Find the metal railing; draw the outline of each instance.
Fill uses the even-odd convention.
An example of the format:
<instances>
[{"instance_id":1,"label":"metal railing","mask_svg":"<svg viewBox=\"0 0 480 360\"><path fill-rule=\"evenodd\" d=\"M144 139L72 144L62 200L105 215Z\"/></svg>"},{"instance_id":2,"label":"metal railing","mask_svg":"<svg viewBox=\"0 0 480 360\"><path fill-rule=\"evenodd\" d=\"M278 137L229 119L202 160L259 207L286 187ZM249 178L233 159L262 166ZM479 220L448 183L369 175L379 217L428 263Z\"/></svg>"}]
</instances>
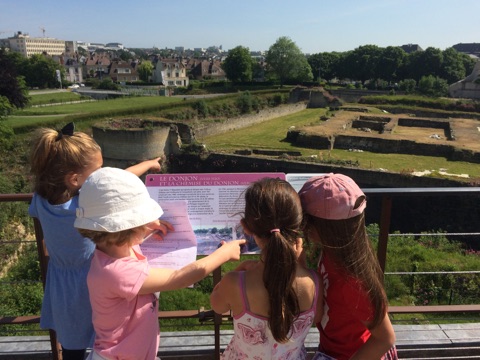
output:
<instances>
[{"instance_id":1,"label":"metal railing","mask_svg":"<svg viewBox=\"0 0 480 360\"><path fill-rule=\"evenodd\" d=\"M393 199L406 196L422 197L429 196L455 197L480 196L480 187L450 187L446 188L379 188L363 189L368 198L380 198L381 202L377 254L380 265L384 272L386 267L388 242L390 237L395 236L390 231L392 213ZM159 319L166 319L194 318L200 321L209 323L213 327L215 348L214 353L215 360L220 358L220 328L225 321L230 322L232 317L228 313L221 315L216 314L211 310L197 309L173 311L159 311ZM480 299L477 304L465 305L427 305L389 306L389 314L417 313L480 313ZM43 241L43 233L39 222L34 218L35 240L39 261L42 281L45 281L48 258ZM6 316L0 315L0 325L15 324L24 324L39 323L40 315L24 315L20 314L16 316ZM0 194L0 202L30 202L33 194ZM53 358L56 360L61 359L61 354L54 330L49 332ZM217 269L213 274L214 285L221 279L221 269ZM387 275L400 275L393 273L384 273ZM471 273L479 273L477 270ZM480 235L479 232L473 235Z\"/></svg>"}]
</instances>

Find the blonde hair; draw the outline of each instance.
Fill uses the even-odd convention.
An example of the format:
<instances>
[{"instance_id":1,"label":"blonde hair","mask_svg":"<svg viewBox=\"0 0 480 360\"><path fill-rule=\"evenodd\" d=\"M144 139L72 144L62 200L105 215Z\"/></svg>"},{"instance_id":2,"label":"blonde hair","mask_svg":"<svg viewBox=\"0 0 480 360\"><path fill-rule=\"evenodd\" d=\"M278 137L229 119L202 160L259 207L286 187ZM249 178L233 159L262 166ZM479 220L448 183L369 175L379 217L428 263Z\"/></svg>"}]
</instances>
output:
<instances>
[{"instance_id":1,"label":"blonde hair","mask_svg":"<svg viewBox=\"0 0 480 360\"><path fill-rule=\"evenodd\" d=\"M65 176L72 172L78 172L90 165L96 153L101 152L101 148L90 135L80 132L74 132L73 135L64 135L57 130L45 128L40 128L34 132L31 144L30 163L30 171L33 176L34 186L34 191L52 204L56 204L63 199L69 199L74 195L69 193L65 181Z\"/></svg>"},{"instance_id":2,"label":"blonde hair","mask_svg":"<svg viewBox=\"0 0 480 360\"><path fill-rule=\"evenodd\" d=\"M132 246L133 242L133 239L138 237L139 235L143 235L147 228L146 224L141 226L117 232L113 232L98 231L86 229L77 229L82 236L90 239L96 244L103 244L109 246L121 246L127 243Z\"/></svg>"}]
</instances>

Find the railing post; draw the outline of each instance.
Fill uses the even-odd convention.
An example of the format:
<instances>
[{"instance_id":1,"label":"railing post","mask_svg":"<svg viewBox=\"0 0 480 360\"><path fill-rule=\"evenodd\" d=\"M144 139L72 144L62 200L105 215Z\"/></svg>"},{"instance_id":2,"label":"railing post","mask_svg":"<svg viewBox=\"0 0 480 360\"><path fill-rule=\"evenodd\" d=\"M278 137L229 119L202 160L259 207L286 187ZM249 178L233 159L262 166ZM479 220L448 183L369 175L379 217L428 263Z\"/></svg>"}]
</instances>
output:
<instances>
[{"instance_id":1,"label":"railing post","mask_svg":"<svg viewBox=\"0 0 480 360\"><path fill-rule=\"evenodd\" d=\"M214 312L214 333L215 351L214 358L215 360L219 360L220 358L220 327L222 323L222 315L218 314ZM221 278L221 267L219 267L213 271L213 282L214 286L220 282Z\"/></svg>"},{"instance_id":2,"label":"railing post","mask_svg":"<svg viewBox=\"0 0 480 360\"><path fill-rule=\"evenodd\" d=\"M380 221L379 239L378 243L377 256L382 272L385 272L387 248L389 232L391 219L392 197L388 195L382 195L382 203Z\"/></svg>"}]
</instances>

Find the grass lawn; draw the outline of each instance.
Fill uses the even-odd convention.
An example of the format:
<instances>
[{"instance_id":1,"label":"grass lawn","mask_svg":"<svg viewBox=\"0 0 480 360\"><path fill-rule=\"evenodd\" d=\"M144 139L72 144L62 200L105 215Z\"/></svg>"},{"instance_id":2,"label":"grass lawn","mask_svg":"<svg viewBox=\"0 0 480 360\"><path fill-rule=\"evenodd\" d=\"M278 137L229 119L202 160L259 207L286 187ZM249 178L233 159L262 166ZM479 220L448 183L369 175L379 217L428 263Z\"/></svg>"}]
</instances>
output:
<instances>
[{"instance_id":1,"label":"grass lawn","mask_svg":"<svg viewBox=\"0 0 480 360\"><path fill-rule=\"evenodd\" d=\"M7 120L5 120L5 124L12 126L14 128L23 125L28 125L38 123L45 123L51 121L58 121L64 116L75 114L86 114L94 112L101 112L129 110L137 108L140 109L171 103L183 101L183 98L154 96L156 97L129 97L91 102L72 104L66 104L36 108L31 108L15 111L13 116L9 116ZM38 97L43 95L34 95Z\"/></svg>"},{"instance_id":2,"label":"grass lawn","mask_svg":"<svg viewBox=\"0 0 480 360\"><path fill-rule=\"evenodd\" d=\"M434 176L439 176L438 171L442 169L449 174L459 175L468 173L469 177L464 181L469 181L480 178L480 164L456 161L450 161L442 157L423 156L400 154L386 154L367 152L350 152L346 150L324 150L296 147L285 141L286 134L290 126L295 126L297 130L302 126L315 124L319 122L319 117L325 114L326 109L307 109L300 112L271 120L249 127L231 131L224 134L209 136L198 140L206 145L208 149L215 151L232 151L238 149L270 149L294 151L300 151L303 156L317 155L319 159L332 159L358 161L361 168L372 169L382 169L394 172L406 172L430 170L435 170Z\"/></svg>"},{"instance_id":3,"label":"grass lawn","mask_svg":"<svg viewBox=\"0 0 480 360\"><path fill-rule=\"evenodd\" d=\"M312 124L319 121L320 116L325 115L326 109L307 109L300 112L284 116L260 123L250 127L234 130L224 134L216 135L198 139L201 142L205 143L211 150L225 150L246 149L254 147L260 149L293 150L299 150L284 140L288 130L291 126L299 127Z\"/></svg>"},{"instance_id":4,"label":"grass lawn","mask_svg":"<svg viewBox=\"0 0 480 360\"><path fill-rule=\"evenodd\" d=\"M182 98L171 97L154 96L150 97L127 97L105 100L100 100L96 102L73 104L69 104L31 109L16 111L14 115L19 116L42 115L72 114L79 113L87 113L91 112L113 110L121 110L159 105L182 101Z\"/></svg>"},{"instance_id":5,"label":"grass lawn","mask_svg":"<svg viewBox=\"0 0 480 360\"><path fill-rule=\"evenodd\" d=\"M77 101L88 98L84 96L82 98L81 94L74 92L63 92L49 93L43 94L45 93L41 93L29 92L30 100L29 105L31 106L45 104L55 104L65 102L73 101Z\"/></svg>"}]
</instances>

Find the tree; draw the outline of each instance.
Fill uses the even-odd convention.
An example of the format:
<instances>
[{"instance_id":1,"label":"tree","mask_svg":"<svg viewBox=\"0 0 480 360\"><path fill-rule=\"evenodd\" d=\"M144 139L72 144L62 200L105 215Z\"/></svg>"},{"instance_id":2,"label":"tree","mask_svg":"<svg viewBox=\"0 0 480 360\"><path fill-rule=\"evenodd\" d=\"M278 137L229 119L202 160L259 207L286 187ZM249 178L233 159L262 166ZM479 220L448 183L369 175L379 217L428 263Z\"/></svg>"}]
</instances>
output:
<instances>
[{"instance_id":1,"label":"tree","mask_svg":"<svg viewBox=\"0 0 480 360\"><path fill-rule=\"evenodd\" d=\"M225 60L222 65L222 68L225 72L228 79L233 82L246 82L252 80L253 72L253 61L251 57L249 48L238 46L229 51L227 56Z\"/></svg>"},{"instance_id":2,"label":"tree","mask_svg":"<svg viewBox=\"0 0 480 360\"><path fill-rule=\"evenodd\" d=\"M274 79L278 79L282 85L286 82L296 82L311 81L313 77L311 68L305 56L293 41L287 37L280 37L269 49L267 52L266 57L267 68L270 76Z\"/></svg>"},{"instance_id":3,"label":"tree","mask_svg":"<svg viewBox=\"0 0 480 360\"><path fill-rule=\"evenodd\" d=\"M152 75L153 71L154 68L152 62L147 60L148 61L142 61L138 66L137 71L141 80L144 81L148 81L150 76Z\"/></svg>"},{"instance_id":4,"label":"tree","mask_svg":"<svg viewBox=\"0 0 480 360\"><path fill-rule=\"evenodd\" d=\"M22 108L26 106L29 100L28 95L28 90L23 77L19 76L16 65L19 60L17 56L9 53L2 49L0 49L0 98L3 97L7 99L9 104L7 104L4 100L0 102L0 111L1 115L7 115L12 110L12 106L18 108Z\"/></svg>"},{"instance_id":5,"label":"tree","mask_svg":"<svg viewBox=\"0 0 480 360\"><path fill-rule=\"evenodd\" d=\"M403 63L406 56L406 52L399 47L389 46L383 50L381 56L378 63L377 76L379 78L384 79L390 82L396 81L398 78L397 70L400 68Z\"/></svg>"},{"instance_id":6,"label":"tree","mask_svg":"<svg viewBox=\"0 0 480 360\"><path fill-rule=\"evenodd\" d=\"M50 88L55 88L59 86L59 83L56 76L56 70L62 71L61 66L52 59L51 58L41 54L34 54L29 58L27 70L26 75L26 81L29 87Z\"/></svg>"},{"instance_id":7,"label":"tree","mask_svg":"<svg viewBox=\"0 0 480 360\"><path fill-rule=\"evenodd\" d=\"M401 73L400 78L405 79L413 79L418 82L421 77L425 75L423 64L422 53L421 51L415 51L409 54L408 54L405 60L404 64L400 70Z\"/></svg>"},{"instance_id":8,"label":"tree","mask_svg":"<svg viewBox=\"0 0 480 360\"><path fill-rule=\"evenodd\" d=\"M440 76L443 59L443 54L441 50L437 48L432 47L428 47L425 51L421 52L420 61L420 65L424 71L423 75L427 75Z\"/></svg>"},{"instance_id":9,"label":"tree","mask_svg":"<svg viewBox=\"0 0 480 360\"><path fill-rule=\"evenodd\" d=\"M327 52L322 53L314 54L308 57L308 62L311 67L313 74L314 78L318 80L324 79L328 81L334 79L337 75L339 66L341 61L341 57L340 53L334 52L329 53Z\"/></svg>"},{"instance_id":10,"label":"tree","mask_svg":"<svg viewBox=\"0 0 480 360\"><path fill-rule=\"evenodd\" d=\"M114 83L112 79L110 78L105 78L97 84L95 88L99 89L108 90L114 90L116 91L120 89L120 87L118 84Z\"/></svg>"},{"instance_id":11,"label":"tree","mask_svg":"<svg viewBox=\"0 0 480 360\"><path fill-rule=\"evenodd\" d=\"M0 96L0 121L6 118L13 110L13 108L7 97L3 96Z\"/></svg>"},{"instance_id":12,"label":"tree","mask_svg":"<svg viewBox=\"0 0 480 360\"><path fill-rule=\"evenodd\" d=\"M477 60L464 53L460 53L460 56L464 65L466 73L467 76L471 74L473 70Z\"/></svg>"},{"instance_id":13,"label":"tree","mask_svg":"<svg viewBox=\"0 0 480 360\"><path fill-rule=\"evenodd\" d=\"M375 45L365 45L357 48L350 53L345 60L347 65L351 72L350 79L360 80L364 84L368 80L376 79L379 78L378 71L378 66L382 53L382 49Z\"/></svg>"},{"instance_id":14,"label":"tree","mask_svg":"<svg viewBox=\"0 0 480 360\"><path fill-rule=\"evenodd\" d=\"M432 96L437 97L444 96L448 95L448 84L446 80L436 77L432 75L424 76L420 79L418 85L418 91L422 94L428 96Z\"/></svg>"},{"instance_id":15,"label":"tree","mask_svg":"<svg viewBox=\"0 0 480 360\"><path fill-rule=\"evenodd\" d=\"M458 52L454 48L450 47L443 51L443 60L440 72L440 76L444 79L451 84L456 82L466 77L466 70L462 58Z\"/></svg>"},{"instance_id":16,"label":"tree","mask_svg":"<svg viewBox=\"0 0 480 360\"><path fill-rule=\"evenodd\" d=\"M127 62L131 60L132 58L132 54L128 51L121 49L116 51L116 56L122 60Z\"/></svg>"},{"instance_id":17,"label":"tree","mask_svg":"<svg viewBox=\"0 0 480 360\"><path fill-rule=\"evenodd\" d=\"M399 82L399 89L403 91L405 91L405 93L410 94L414 93L416 88L417 82L413 79L404 79Z\"/></svg>"}]
</instances>

